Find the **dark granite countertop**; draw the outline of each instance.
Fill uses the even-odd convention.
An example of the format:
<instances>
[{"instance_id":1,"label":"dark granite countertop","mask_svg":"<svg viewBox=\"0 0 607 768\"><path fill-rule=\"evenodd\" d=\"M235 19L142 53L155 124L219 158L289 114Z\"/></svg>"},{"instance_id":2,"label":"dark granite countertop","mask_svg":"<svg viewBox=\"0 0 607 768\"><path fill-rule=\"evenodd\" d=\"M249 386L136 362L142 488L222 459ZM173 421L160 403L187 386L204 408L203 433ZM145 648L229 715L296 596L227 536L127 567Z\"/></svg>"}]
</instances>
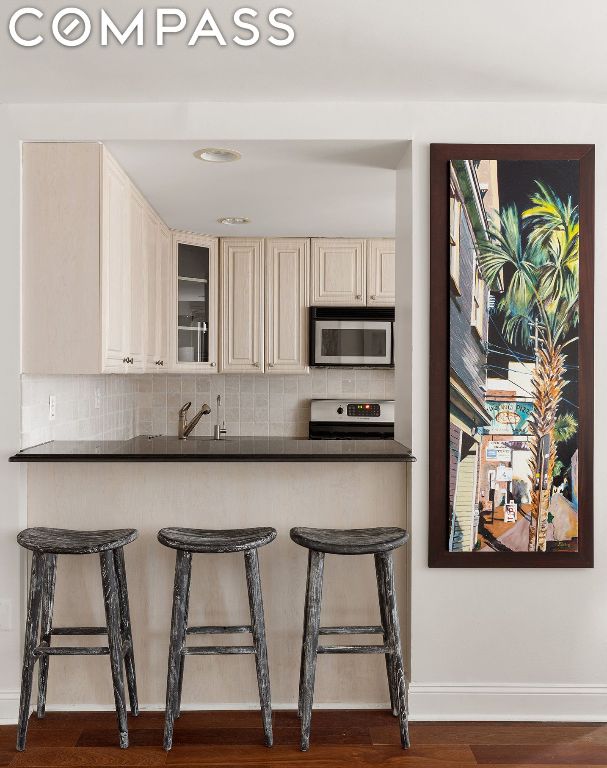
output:
<instances>
[{"instance_id":1,"label":"dark granite countertop","mask_svg":"<svg viewBox=\"0 0 607 768\"><path fill-rule=\"evenodd\" d=\"M175 437L156 437L140 436L126 441L54 441L20 451L8 460L12 462L121 462L125 461L146 462L307 462L409 462L416 461L409 449L398 442L390 440L316 440L275 437L232 437L219 441L206 437L196 437L183 441Z\"/></svg>"}]
</instances>

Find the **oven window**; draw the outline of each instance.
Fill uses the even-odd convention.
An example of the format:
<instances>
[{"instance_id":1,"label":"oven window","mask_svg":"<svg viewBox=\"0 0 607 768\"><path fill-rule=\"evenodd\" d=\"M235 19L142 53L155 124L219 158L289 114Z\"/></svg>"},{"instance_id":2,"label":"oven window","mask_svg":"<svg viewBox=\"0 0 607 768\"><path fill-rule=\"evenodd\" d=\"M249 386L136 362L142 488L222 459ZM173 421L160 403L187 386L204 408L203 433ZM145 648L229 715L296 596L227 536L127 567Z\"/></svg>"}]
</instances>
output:
<instances>
[{"instance_id":1,"label":"oven window","mask_svg":"<svg viewBox=\"0 0 607 768\"><path fill-rule=\"evenodd\" d=\"M387 334L385 329L353 328L349 329L339 328L323 328L321 339L321 356L326 357L380 357L385 358L387 354Z\"/></svg>"}]
</instances>

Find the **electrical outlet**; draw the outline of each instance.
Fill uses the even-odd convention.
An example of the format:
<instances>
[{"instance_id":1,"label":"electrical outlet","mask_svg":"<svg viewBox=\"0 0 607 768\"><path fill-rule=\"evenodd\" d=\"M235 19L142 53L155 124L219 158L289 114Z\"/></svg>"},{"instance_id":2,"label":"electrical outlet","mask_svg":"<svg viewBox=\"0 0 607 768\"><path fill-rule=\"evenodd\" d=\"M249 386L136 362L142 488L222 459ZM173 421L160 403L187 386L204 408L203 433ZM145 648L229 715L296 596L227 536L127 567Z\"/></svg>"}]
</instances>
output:
<instances>
[{"instance_id":1,"label":"electrical outlet","mask_svg":"<svg viewBox=\"0 0 607 768\"><path fill-rule=\"evenodd\" d=\"M12 601L8 599L0 600L0 631L10 631L13 629L12 624Z\"/></svg>"},{"instance_id":2,"label":"electrical outlet","mask_svg":"<svg viewBox=\"0 0 607 768\"><path fill-rule=\"evenodd\" d=\"M101 387L100 389L99 387L95 389L94 402L94 408L96 409L100 409L101 407L102 394L101 393Z\"/></svg>"},{"instance_id":3,"label":"electrical outlet","mask_svg":"<svg viewBox=\"0 0 607 768\"><path fill-rule=\"evenodd\" d=\"M54 421L56 418L56 396L50 394L49 399L49 421Z\"/></svg>"}]
</instances>

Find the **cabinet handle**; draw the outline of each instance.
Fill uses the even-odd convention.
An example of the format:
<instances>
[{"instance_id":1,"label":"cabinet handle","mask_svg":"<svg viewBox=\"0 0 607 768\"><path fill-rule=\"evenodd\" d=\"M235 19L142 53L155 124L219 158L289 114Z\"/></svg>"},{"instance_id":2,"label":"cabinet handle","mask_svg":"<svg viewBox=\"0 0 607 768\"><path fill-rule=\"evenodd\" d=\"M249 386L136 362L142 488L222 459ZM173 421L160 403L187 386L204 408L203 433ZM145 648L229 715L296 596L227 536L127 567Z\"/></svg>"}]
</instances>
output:
<instances>
[{"instance_id":1,"label":"cabinet handle","mask_svg":"<svg viewBox=\"0 0 607 768\"><path fill-rule=\"evenodd\" d=\"M155 362L156 366L162 366L164 365L164 361L162 360L158 360Z\"/></svg>"},{"instance_id":2,"label":"cabinet handle","mask_svg":"<svg viewBox=\"0 0 607 768\"><path fill-rule=\"evenodd\" d=\"M134 362L134 358L130 357L125 357L127 358L123 358L123 363L128 364L133 364Z\"/></svg>"}]
</instances>

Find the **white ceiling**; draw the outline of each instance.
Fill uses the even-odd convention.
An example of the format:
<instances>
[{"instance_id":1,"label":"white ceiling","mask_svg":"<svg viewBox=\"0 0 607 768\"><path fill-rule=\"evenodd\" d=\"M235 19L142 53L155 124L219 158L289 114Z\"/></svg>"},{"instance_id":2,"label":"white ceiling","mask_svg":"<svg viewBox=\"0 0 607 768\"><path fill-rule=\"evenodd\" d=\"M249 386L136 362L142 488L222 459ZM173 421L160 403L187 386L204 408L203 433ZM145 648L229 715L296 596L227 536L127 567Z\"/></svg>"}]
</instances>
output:
<instances>
[{"instance_id":1,"label":"white ceiling","mask_svg":"<svg viewBox=\"0 0 607 768\"><path fill-rule=\"evenodd\" d=\"M112 46L102 50L95 35L81 48L63 48L50 39L36 48L20 48L8 38L7 17L19 4L3 3L0 43L0 102L153 101L372 101L431 100L514 101L607 101L606 57L607 3L603 0L582 0L576 3L554 0L491 2L484 0L323 0L259 0L252 4L264 18L268 10L281 4L293 9L297 40L291 47L278 49L262 41L252 48L219 47L214 40L203 40L193 49L185 45L205 6L210 7L229 41L234 33L230 15L240 3L200 3L195 0L181 0L176 4L189 14L191 24L182 34L172 36L163 49L155 47L152 32L155 4L147 4L147 39L144 48ZM144 4L139 0L79 0L78 7L91 12L96 28L100 6L105 7L117 23L126 24ZM70 4L46 1L36 4L44 9L46 30L54 11Z\"/></svg>"},{"instance_id":2,"label":"white ceiling","mask_svg":"<svg viewBox=\"0 0 607 768\"><path fill-rule=\"evenodd\" d=\"M253 141L231 142L208 138L195 143L182 141L127 141L107 143L107 147L165 221L173 228L223 236L336 236L369 237L393 236L395 223L395 170L405 151L405 144L401 142L343 141ZM192 156L195 151L206 146L228 147L242 152L242 161L222 164L204 163ZM228 216L250 217L252 223L242 226L219 225L217 219Z\"/></svg>"}]
</instances>

